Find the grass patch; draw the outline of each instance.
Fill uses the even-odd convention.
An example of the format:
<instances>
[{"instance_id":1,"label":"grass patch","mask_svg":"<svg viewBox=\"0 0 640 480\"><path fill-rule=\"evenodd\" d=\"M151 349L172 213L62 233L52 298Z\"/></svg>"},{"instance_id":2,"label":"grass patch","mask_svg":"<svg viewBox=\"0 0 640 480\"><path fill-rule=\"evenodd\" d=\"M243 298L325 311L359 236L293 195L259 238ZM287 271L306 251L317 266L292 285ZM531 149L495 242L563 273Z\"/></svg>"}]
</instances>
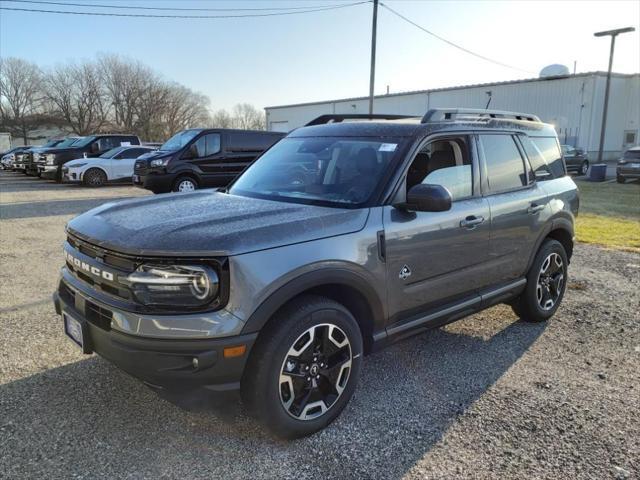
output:
<instances>
[{"instance_id":1,"label":"grass patch","mask_svg":"<svg viewBox=\"0 0 640 480\"><path fill-rule=\"evenodd\" d=\"M640 251L640 185L636 182L627 184L607 183L595 183L583 181L576 181L580 191L580 211L576 224L576 236L578 241L588 243L599 244L609 247L636 251Z\"/></svg>"}]
</instances>

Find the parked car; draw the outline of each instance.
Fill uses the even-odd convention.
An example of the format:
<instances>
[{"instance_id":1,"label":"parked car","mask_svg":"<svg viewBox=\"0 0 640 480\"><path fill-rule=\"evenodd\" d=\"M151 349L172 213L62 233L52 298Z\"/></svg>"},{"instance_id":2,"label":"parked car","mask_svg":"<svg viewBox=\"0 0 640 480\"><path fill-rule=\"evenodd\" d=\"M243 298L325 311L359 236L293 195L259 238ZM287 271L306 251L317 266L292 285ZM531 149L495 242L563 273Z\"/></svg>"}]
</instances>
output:
<instances>
[{"instance_id":1,"label":"parked car","mask_svg":"<svg viewBox=\"0 0 640 480\"><path fill-rule=\"evenodd\" d=\"M82 158L70 161L64 164L62 169L63 177L63 181L72 183L77 182L81 182L90 187L100 187L111 182L119 182L126 181L131 182L135 160L140 156L156 149L144 146L121 146L112 149L95 158Z\"/></svg>"},{"instance_id":2,"label":"parked car","mask_svg":"<svg viewBox=\"0 0 640 480\"><path fill-rule=\"evenodd\" d=\"M278 435L289 438L311 434L336 419L355 391L364 355L411 334L443 325L498 303L508 303L524 321L546 321L556 312L565 294L579 202L577 187L565 170L555 129L532 115L490 110L431 110L421 119L379 115L325 115L290 133L261 156L224 191L142 198L103 205L68 222L64 265L54 303L67 335L86 353L98 353L153 388L181 392L205 386L214 391L239 389L249 408Z\"/></svg>"},{"instance_id":3,"label":"parked car","mask_svg":"<svg viewBox=\"0 0 640 480\"><path fill-rule=\"evenodd\" d=\"M618 162L616 169L616 177L618 183L623 183L628 179L636 179L640 178L640 146L635 146L625 151L622 157Z\"/></svg>"},{"instance_id":4,"label":"parked car","mask_svg":"<svg viewBox=\"0 0 640 480\"><path fill-rule=\"evenodd\" d=\"M24 147L19 147L12 153L13 157L12 162L12 170L23 173L25 172L25 159L26 151L29 150L30 146L22 146Z\"/></svg>"},{"instance_id":5,"label":"parked car","mask_svg":"<svg viewBox=\"0 0 640 480\"><path fill-rule=\"evenodd\" d=\"M569 145L561 145L562 150L567 170L571 173L575 173L579 175L586 175L589 168L589 162L588 157L584 150L579 148L575 148Z\"/></svg>"},{"instance_id":6,"label":"parked car","mask_svg":"<svg viewBox=\"0 0 640 480\"><path fill-rule=\"evenodd\" d=\"M0 160L1 165L4 170L8 170L13 169L13 163L15 159L16 153L22 151L26 147L16 147L4 152Z\"/></svg>"},{"instance_id":7,"label":"parked car","mask_svg":"<svg viewBox=\"0 0 640 480\"><path fill-rule=\"evenodd\" d=\"M38 165L37 161L39 158L39 154L42 150L55 147L60 145L66 139L61 138L59 139L52 139L47 142L41 146L36 146L32 147L25 152L24 159L25 171L26 175L31 176L37 176L39 172L38 171Z\"/></svg>"},{"instance_id":8,"label":"parked car","mask_svg":"<svg viewBox=\"0 0 640 480\"><path fill-rule=\"evenodd\" d=\"M133 184L157 193L176 192L187 192L206 187L221 187L226 185L263 152L283 137L284 133L259 131L218 129L189 129L178 133L162 145L157 151L144 155L135 163Z\"/></svg>"},{"instance_id":9,"label":"parked car","mask_svg":"<svg viewBox=\"0 0 640 480\"><path fill-rule=\"evenodd\" d=\"M39 153L41 157L44 155L45 163L38 166L41 177L55 180L61 183L62 179L62 165L71 160L83 157L97 157L117 146L141 145L138 137L134 135L124 134L96 134L79 139L67 147L45 149Z\"/></svg>"}]
</instances>

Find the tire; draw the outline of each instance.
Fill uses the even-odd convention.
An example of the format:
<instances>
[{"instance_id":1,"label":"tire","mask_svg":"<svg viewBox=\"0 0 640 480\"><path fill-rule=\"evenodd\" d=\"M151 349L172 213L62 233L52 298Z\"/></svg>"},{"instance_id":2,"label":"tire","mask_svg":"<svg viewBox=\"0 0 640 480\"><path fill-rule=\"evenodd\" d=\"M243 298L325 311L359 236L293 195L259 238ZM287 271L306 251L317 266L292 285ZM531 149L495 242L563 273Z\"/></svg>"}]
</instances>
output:
<instances>
[{"instance_id":1,"label":"tire","mask_svg":"<svg viewBox=\"0 0 640 480\"><path fill-rule=\"evenodd\" d=\"M617 175L616 178L617 183L622 184L626 183L625 182L625 178L619 175Z\"/></svg>"},{"instance_id":2,"label":"tire","mask_svg":"<svg viewBox=\"0 0 640 480\"><path fill-rule=\"evenodd\" d=\"M84 185L88 187L95 188L104 186L107 182L107 176L104 171L96 168L92 168L83 174L83 181Z\"/></svg>"},{"instance_id":3,"label":"tire","mask_svg":"<svg viewBox=\"0 0 640 480\"><path fill-rule=\"evenodd\" d=\"M289 303L274 316L263 330L252 352L246 367L241 390L243 401L251 412L272 432L278 437L290 439L306 436L321 430L338 417L355 391L362 362L362 337L358 324L350 312L342 305L325 297L304 295Z\"/></svg>"},{"instance_id":4,"label":"tire","mask_svg":"<svg viewBox=\"0 0 640 480\"><path fill-rule=\"evenodd\" d=\"M174 192L180 192L185 193L192 192L198 189L198 182L194 178L190 176L185 175L179 177L174 183L172 190Z\"/></svg>"},{"instance_id":5,"label":"tire","mask_svg":"<svg viewBox=\"0 0 640 480\"><path fill-rule=\"evenodd\" d=\"M564 248L560 242L550 239L546 239L541 246L526 277L527 283L524 292L512 304L512 310L524 321L539 322L547 320L554 315L562 301L566 288L568 276L568 259Z\"/></svg>"},{"instance_id":6,"label":"tire","mask_svg":"<svg viewBox=\"0 0 640 480\"><path fill-rule=\"evenodd\" d=\"M580 166L579 175L583 176L587 175L588 170L589 166L589 163L586 159Z\"/></svg>"}]
</instances>

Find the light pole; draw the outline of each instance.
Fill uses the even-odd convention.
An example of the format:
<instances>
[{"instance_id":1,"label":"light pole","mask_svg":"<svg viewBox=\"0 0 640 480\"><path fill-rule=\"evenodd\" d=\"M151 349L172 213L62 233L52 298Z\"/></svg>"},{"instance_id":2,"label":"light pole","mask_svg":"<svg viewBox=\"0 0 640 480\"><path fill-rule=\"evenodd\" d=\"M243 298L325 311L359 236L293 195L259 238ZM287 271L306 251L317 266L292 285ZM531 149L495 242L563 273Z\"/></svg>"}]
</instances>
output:
<instances>
[{"instance_id":1,"label":"light pole","mask_svg":"<svg viewBox=\"0 0 640 480\"><path fill-rule=\"evenodd\" d=\"M369 115L373 114L374 89L375 73L376 42L377 22L378 0L373 0L373 13L372 28L371 51L370 81L369 96Z\"/></svg>"},{"instance_id":2,"label":"light pole","mask_svg":"<svg viewBox=\"0 0 640 480\"><path fill-rule=\"evenodd\" d=\"M598 37L607 36L611 36L611 43L609 61L607 77L606 82L604 102L602 118L601 132L598 155L598 163L602 162L604 142L605 136L607 115L611 74L615 45L615 40L617 35L623 33L632 32L636 29L632 27L627 27L623 28L594 33L594 36Z\"/></svg>"}]
</instances>

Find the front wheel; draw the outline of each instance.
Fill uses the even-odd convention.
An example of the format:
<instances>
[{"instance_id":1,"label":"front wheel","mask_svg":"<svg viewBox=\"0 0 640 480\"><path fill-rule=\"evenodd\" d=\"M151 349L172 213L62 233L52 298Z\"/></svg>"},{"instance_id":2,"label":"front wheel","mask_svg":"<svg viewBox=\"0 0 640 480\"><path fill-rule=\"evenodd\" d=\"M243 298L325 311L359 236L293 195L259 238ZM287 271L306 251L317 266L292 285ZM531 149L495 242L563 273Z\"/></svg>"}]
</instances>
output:
<instances>
[{"instance_id":1,"label":"front wheel","mask_svg":"<svg viewBox=\"0 0 640 480\"><path fill-rule=\"evenodd\" d=\"M104 171L96 168L92 168L86 172L83 176L83 181L86 186L95 188L105 185L107 181L107 177Z\"/></svg>"},{"instance_id":2,"label":"front wheel","mask_svg":"<svg viewBox=\"0 0 640 480\"><path fill-rule=\"evenodd\" d=\"M195 191L198 187L197 183L192 177L186 176L182 176L177 179L174 184L173 188L173 192L179 192L186 193Z\"/></svg>"},{"instance_id":3,"label":"front wheel","mask_svg":"<svg viewBox=\"0 0 640 480\"><path fill-rule=\"evenodd\" d=\"M270 322L262 334L250 357L242 384L243 400L254 414L276 435L285 438L296 438L309 435L327 426L340 414L355 391L362 360L362 337L358 324L350 312L342 305L327 298L309 295L300 297L281 310Z\"/></svg>"},{"instance_id":4,"label":"front wheel","mask_svg":"<svg viewBox=\"0 0 640 480\"><path fill-rule=\"evenodd\" d=\"M541 246L527 275L527 283L524 291L512 304L513 311L521 318L526 321L538 322L546 320L553 316L559 307L566 289L568 272L568 259L564 248L561 243L555 240L547 239Z\"/></svg>"}]
</instances>

